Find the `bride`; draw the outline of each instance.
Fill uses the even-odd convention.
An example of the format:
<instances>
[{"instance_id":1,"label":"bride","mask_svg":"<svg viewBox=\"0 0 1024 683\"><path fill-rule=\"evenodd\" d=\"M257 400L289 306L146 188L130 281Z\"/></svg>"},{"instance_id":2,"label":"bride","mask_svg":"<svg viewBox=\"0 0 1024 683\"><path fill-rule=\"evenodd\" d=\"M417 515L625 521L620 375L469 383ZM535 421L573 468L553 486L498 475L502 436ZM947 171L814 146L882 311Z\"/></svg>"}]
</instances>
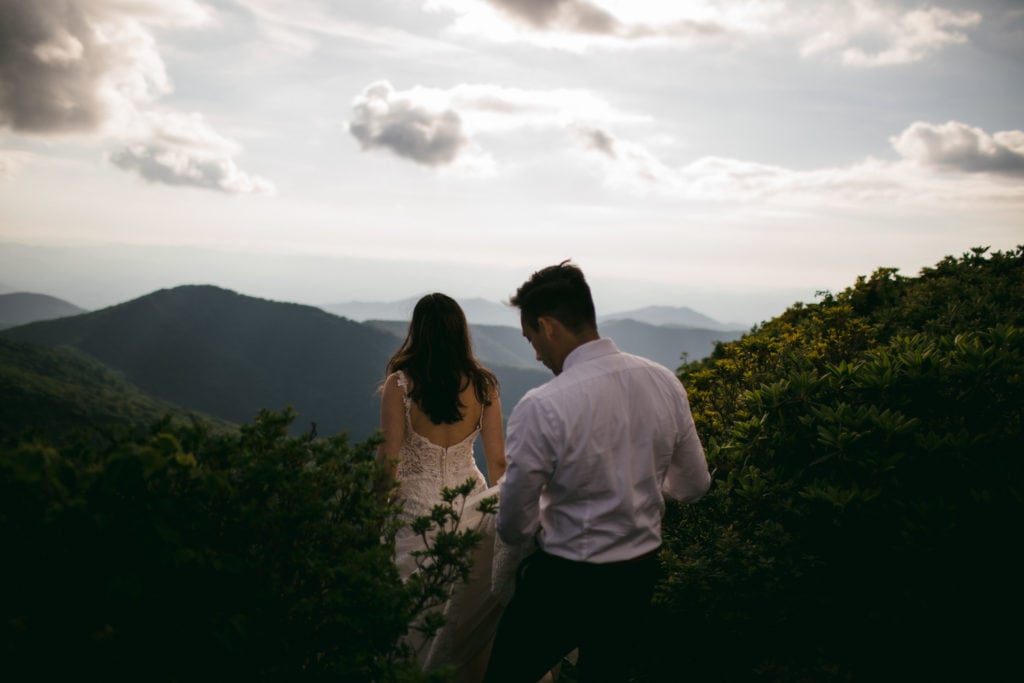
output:
<instances>
[{"instance_id":1,"label":"bride","mask_svg":"<svg viewBox=\"0 0 1024 683\"><path fill-rule=\"evenodd\" d=\"M422 297L415 306L406 339L387 365L387 376L382 389L381 424L384 440L377 457L398 485L397 494L403 505L403 522L428 514L441 500L441 490L473 479L476 483L464 509L461 529L480 521L478 513L474 518L475 500L497 493L497 483L506 468L500 399L496 376L474 358L466 318L457 302L444 294L434 293ZM507 598L501 585L492 589L492 570L505 561L505 550L498 541L498 560L494 558L496 537L492 515L481 522L484 539L473 555L473 571L467 583L458 582L443 609L446 624L432 641L424 645L417 656L425 671L445 664L455 667L457 681L475 682L482 678L496 626ZM396 538L396 562L404 581L416 568L412 552L423 548L421 538L406 525ZM483 446L487 476L475 465L473 448L478 436Z\"/></svg>"}]
</instances>

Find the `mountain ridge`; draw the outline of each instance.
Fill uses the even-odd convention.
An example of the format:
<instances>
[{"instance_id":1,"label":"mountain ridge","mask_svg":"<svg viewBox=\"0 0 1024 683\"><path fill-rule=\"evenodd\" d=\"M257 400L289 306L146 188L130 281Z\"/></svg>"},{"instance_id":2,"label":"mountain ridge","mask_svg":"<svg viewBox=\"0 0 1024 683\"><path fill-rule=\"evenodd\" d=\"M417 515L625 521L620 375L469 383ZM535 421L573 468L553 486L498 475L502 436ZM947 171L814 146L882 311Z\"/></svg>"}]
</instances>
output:
<instances>
[{"instance_id":1,"label":"mountain ridge","mask_svg":"<svg viewBox=\"0 0 1024 683\"><path fill-rule=\"evenodd\" d=\"M316 307L250 297L210 285L185 285L156 291L133 300L74 317L32 323L2 331L3 335L14 340L53 346L72 346L123 373L129 381L155 397L234 422L247 423L261 408L280 409L292 404L300 415L296 429L315 421L325 433L347 430L361 439L373 431L379 419L378 408L372 399L394 341L382 332L328 313Z\"/></svg>"},{"instance_id":2,"label":"mountain ridge","mask_svg":"<svg viewBox=\"0 0 1024 683\"><path fill-rule=\"evenodd\" d=\"M722 322L686 306L651 305L597 316L598 324L615 320L630 319L656 326L669 326L730 331L747 330L749 326L745 324ZM323 310L361 322L374 321L410 321L414 306L420 297L416 296L394 301L351 301L321 305ZM518 308L478 297L468 298L454 297L463 309L470 325L496 325L520 327Z\"/></svg>"},{"instance_id":3,"label":"mountain ridge","mask_svg":"<svg viewBox=\"0 0 1024 683\"><path fill-rule=\"evenodd\" d=\"M118 372L139 389L159 399L236 423L248 423L261 408L279 410L290 404L300 415L292 427L298 432L315 422L320 433L347 431L355 438L367 438L379 425L379 403L375 395L384 376L386 362L401 343L405 330L395 333L341 317L314 306L252 297L211 285L184 285L162 289L126 302L73 317L35 322L1 331L8 339L47 346L68 346L86 354ZM550 376L534 362L535 367L491 365L502 386L503 411L506 415L525 392ZM507 334L520 334L512 328L503 328Z\"/></svg>"},{"instance_id":4,"label":"mountain ridge","mask_svg":"<svg viewBox=\"0 0 1024 683\"><path fill-rule=\"evenodd\" d=\"M14 327L33 322L81 314L87 310L62 299L44 294L32 292L12 292L0 294L0 329Z\"/></svg>"}]
</instances>

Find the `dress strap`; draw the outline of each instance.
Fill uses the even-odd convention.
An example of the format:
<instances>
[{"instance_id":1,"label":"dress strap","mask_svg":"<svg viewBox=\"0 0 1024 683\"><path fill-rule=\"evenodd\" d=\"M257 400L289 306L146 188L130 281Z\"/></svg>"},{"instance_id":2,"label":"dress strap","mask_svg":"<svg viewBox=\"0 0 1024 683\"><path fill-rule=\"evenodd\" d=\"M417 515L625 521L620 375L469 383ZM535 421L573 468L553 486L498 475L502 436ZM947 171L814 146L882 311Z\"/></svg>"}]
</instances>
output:
<instances>
[{"instance_id":1,"label":"dress strap","mask_svg":"<svg viewBox=\"0 0 1024 683\"><path fill-rule=\"evenodd\" d=\"M403 401L407 417L410 417L410 411L411 399L409 395L409 382L402 370L396 370L396 376L397 382L403 392Z\"/></svg>"}]
</instances>

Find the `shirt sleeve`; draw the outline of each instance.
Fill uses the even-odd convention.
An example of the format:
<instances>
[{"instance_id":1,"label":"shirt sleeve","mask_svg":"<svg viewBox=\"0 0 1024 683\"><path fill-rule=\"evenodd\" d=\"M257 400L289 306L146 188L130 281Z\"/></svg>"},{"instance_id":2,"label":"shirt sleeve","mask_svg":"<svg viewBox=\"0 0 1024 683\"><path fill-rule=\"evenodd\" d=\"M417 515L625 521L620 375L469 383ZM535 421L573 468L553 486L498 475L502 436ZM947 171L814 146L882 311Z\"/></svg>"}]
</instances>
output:
<instances>
[{"instance_id":1,"label":"shirt sleeve","mask_svg":"<svg viewBox=\"0 0 1024 683\"><path fill-rule=\"evenodd\" d=\"M500 500L496 523L498 535L506 544L515 545L525 542L534 536L540 527L539 499L554 470L554 453L550 445L552 436L549 419L545 417L543 407L539 401L527 396L518 403L509 418L507 425L506 453L507 467L500 489Z\"/></svg>"},{"instance_id":2,"label":"shirt sleeve","mask_svg":"<svg viewBox=\"0 0 1024 683\"><path fill-rule=\"evenodd\" d=\"M683 389L679 408L679 431L676 437L672 457L662 487L662 493L668 498L687 503L700 499L710 488L711 478L704 450L697 433L686 395Z\"/></svg>"}]
</instances>

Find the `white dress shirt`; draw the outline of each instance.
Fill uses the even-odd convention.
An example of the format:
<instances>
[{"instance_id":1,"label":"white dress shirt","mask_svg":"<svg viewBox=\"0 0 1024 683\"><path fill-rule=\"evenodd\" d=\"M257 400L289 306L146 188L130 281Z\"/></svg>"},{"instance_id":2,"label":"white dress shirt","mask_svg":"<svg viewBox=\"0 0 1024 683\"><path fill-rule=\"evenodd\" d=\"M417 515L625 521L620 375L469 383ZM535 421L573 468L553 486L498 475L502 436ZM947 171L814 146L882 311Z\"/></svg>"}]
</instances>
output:
<instances>
[{"instance_id":1,"label":"white dress shirt","mask_svg":"<svg viewBox=\"0 0 1024 683\"><path fill-rule=\"evenodd\" d=\"M697 500L710 488L711 478L683 385L670 370L649 360L620 352L612 340L603 338L579 346L565 358L562 374L528 392L515 407L507 423L506 454L508 465L500 490L501 500L497 518L498 534L508 544L521 544L540 531L537 540L542 551L571 560L598 563L629 560L659 548L665 496L685 502Z\"/></svg>"}]
</instances>

